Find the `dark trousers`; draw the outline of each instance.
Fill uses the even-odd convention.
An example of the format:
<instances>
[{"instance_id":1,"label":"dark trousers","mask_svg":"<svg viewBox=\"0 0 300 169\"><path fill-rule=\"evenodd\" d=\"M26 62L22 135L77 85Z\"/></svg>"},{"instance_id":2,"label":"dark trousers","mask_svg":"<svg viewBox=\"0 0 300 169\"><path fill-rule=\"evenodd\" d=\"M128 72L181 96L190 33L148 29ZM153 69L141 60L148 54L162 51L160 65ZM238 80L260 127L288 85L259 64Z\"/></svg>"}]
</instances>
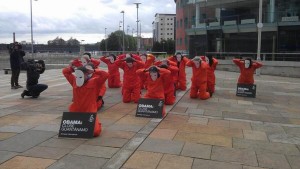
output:
<instances>
[{"instance_id":1,"label":"dark trousers","mask_svg":"<svg viewBox=\"0 0 300 169\"><path fill-rule=\"evenodd\" d=\"M13 87L14 86L18 86L19 85L18 81L20 72L20 69L11 69L12 73L11 78L11 86Z\"/></svg>"},{"instance_id":2,"label":"dark trousers","mask_svg":"<svg viewBox=\"0 0 300 169\"><path fill-rule=\"evenodd\" d=\"M26 96L38 97L40 94L42 92L48 88L48 86L44 84L35 84L37 85L27 86L27 91L25 93Z\"/></svg>"}]
</instances>

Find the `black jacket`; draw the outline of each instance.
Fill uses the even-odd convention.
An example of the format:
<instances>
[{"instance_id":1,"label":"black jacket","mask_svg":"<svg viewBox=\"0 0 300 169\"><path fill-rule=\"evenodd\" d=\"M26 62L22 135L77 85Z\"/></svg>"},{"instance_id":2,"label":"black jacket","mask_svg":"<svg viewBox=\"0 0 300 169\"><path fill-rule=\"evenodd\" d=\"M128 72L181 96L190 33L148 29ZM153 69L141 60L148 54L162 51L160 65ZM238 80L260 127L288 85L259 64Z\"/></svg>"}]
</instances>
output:
<instances>
[{"instance_id":1,"label":"black jacket","mask_svg":"<svg viewBox=\"0 0 300 169\"><path fill-rule=\"evenodd\" d=\"M23 57L25 56L25 52L21 50L14 50L10 55L10 61L11 69L20 69L21 63L25 61L24 60Z\"/></svg>"},{"instance_id":2,"label":"black jacket","mask_svg":"<svg viewBox=\"0 0 300 169\"><path fill-rule=\"evenodd\" d=\"M23 62L22 64L22 68L27 71L27 80L26 85L27 87L32 86L38 84L38 80L40 76L40 72L37 71L36 67L34 62Z\"/></svg>"}]
</instances>

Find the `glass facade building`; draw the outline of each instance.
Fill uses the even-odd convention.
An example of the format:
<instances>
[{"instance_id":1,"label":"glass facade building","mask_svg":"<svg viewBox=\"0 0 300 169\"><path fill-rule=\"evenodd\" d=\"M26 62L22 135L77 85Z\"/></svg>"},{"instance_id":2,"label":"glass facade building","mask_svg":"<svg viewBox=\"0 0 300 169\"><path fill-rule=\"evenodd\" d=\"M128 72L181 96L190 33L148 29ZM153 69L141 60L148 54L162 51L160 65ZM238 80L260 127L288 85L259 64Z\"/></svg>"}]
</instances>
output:
<instances>
[{"instance_id":1,"label":"glass facade building","mask_svg":"<svg viewBox=\"0 0 300 169\"><path fill-rule=\"evenodd\" d=\"M176 6L176 50L184 53L188 53L191 57L198 55L213 54L221 57L231 55L229 56L248 55L254 58L257 51L258 37L258 29L257 24L259 21L259 0L175 0ZM295 60L300 61L300 0L262 0L262 17L261 52L265 60Z\"/></svg>"}]
</instances>

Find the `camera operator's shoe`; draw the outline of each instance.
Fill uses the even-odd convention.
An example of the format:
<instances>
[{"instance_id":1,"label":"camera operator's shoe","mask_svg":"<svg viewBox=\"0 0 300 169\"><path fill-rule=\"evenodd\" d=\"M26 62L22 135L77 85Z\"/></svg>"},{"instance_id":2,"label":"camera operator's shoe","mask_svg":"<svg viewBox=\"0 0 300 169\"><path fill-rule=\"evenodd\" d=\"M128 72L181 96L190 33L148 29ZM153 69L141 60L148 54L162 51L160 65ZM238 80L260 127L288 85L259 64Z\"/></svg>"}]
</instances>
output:
<instances>
[{"instance_id":1,"label":"camera operator's shoe","mask_svg":"<svg viewBox=\"0 0 300 169\"><path fill-rule=\"evenodd\" d=\"M26 93L29 91L25 90L24 90L21 95L21 96L23 99L25 95L26 97Z\"/></svg>"}]
</instances>

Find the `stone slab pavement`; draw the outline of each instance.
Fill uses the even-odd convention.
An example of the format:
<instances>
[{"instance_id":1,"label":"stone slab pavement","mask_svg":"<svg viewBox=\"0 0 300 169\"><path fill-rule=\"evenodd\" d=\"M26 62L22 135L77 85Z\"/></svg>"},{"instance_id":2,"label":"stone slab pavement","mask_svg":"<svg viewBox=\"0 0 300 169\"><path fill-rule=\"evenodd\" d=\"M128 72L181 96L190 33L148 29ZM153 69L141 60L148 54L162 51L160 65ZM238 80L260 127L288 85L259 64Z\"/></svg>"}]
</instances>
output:
<instances>
[{"instance_id":1,"label":"stone slab pavement","mask_svg":"<svg viewBox=\"0 0 300 169\"><path fill-rule=\"evenodd\" d=\"M299 169L300 162L300 79L265 75L255 76L257 87L257 98L236 97L235 92L238 73L221 71L216 71L217 82L216 87L216 93L208 100L189 99L189 91L177 91L176 105L166 106L168 114L164 119L156 119L135 117L136 103L122 103L120 94L121 89L108 89L104 98L105 105L98 113L103 126L103 132L100 137L89 139L74 139L57 137L63 111L67 111L72 98L71 88L61 73L61 69L52 69L45 72L40 79L40 83L48 84L49 88L37 99L26 98L21 99L20 94L24 89L10 90L10 75L0 74L0 169L98 169L102 168L111 169L121 168L126 169L186 169L267 169ZM26 74L21 72L20 84L25 86ZM191 70L187 67L187 81L190 82Z\"/></svg>"}]
</instances>

